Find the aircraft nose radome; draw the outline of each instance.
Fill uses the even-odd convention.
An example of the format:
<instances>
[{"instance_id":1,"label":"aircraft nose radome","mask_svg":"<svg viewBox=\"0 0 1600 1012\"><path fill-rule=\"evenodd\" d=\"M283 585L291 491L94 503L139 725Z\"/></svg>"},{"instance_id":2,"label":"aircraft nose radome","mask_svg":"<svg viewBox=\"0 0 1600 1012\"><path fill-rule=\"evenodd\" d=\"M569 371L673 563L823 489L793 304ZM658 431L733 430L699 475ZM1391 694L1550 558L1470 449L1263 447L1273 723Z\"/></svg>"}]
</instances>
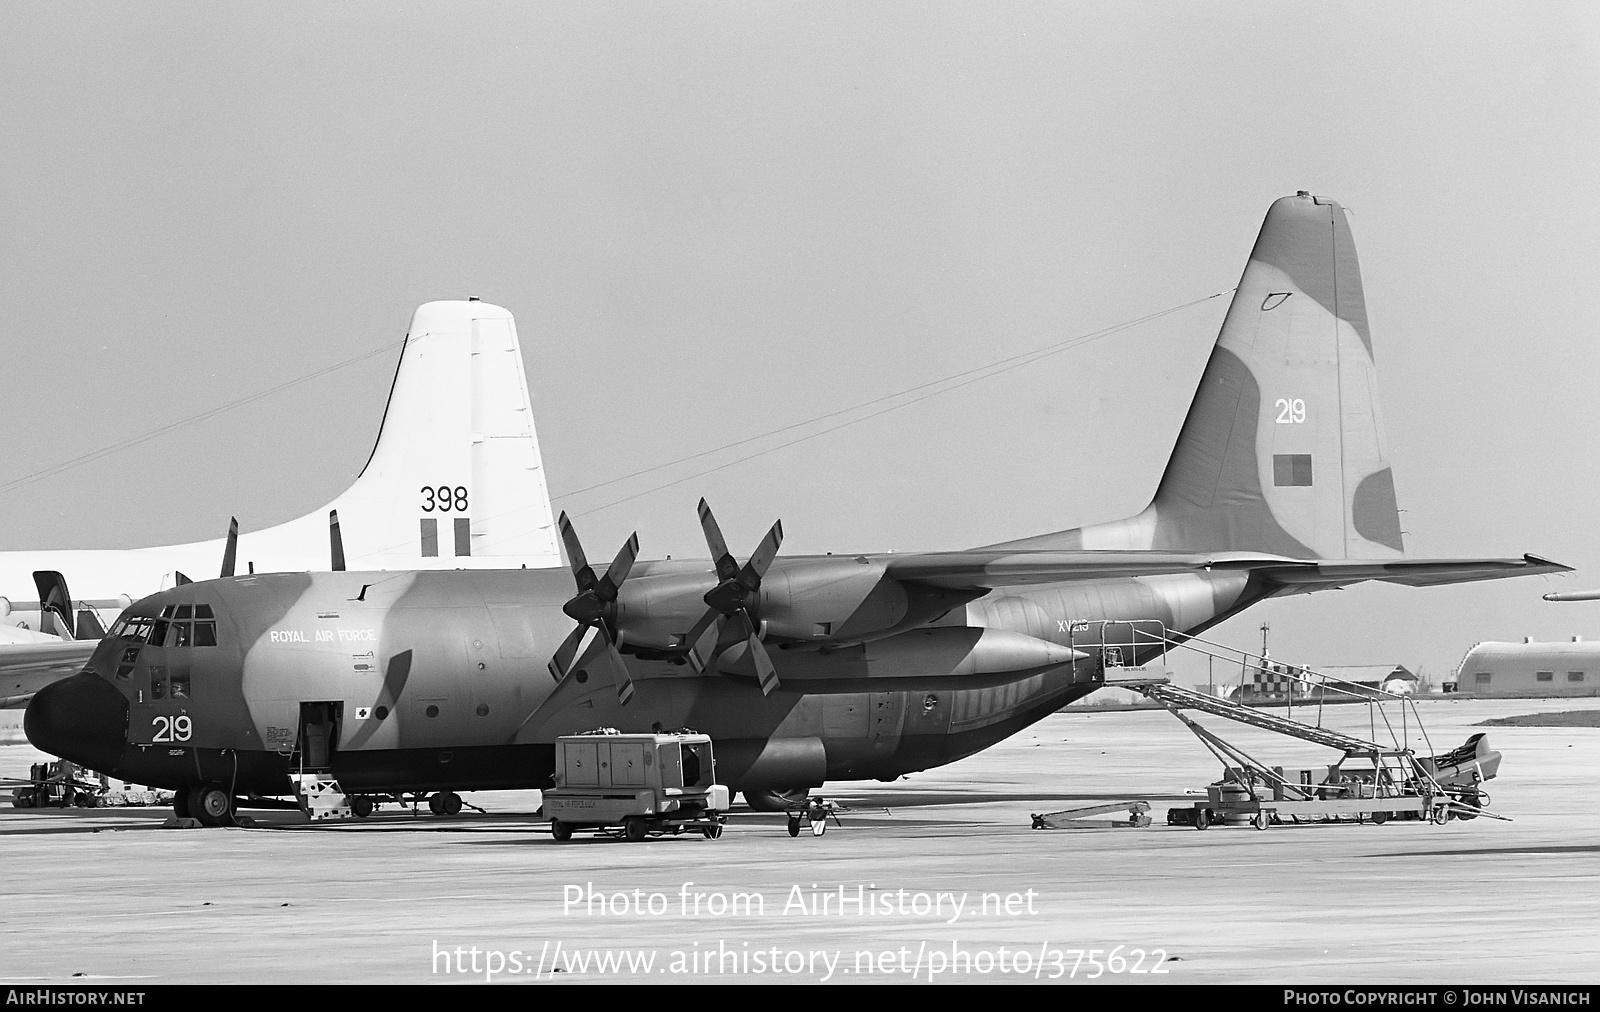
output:
<instances>
[{"instance_id":1,"label":"aircraft nose radome","mask_svg":"<svg viewBox=\"0 0 1600 1012\"><path fill-rule=\"evenodd\" d=\"M83 672L40 688L29 703L24 715L24 732L34 748L93 769L104 771L116 767L125 744L128 715L128 702L116 689L96 674Z\"/></svg>"}]
</instances>

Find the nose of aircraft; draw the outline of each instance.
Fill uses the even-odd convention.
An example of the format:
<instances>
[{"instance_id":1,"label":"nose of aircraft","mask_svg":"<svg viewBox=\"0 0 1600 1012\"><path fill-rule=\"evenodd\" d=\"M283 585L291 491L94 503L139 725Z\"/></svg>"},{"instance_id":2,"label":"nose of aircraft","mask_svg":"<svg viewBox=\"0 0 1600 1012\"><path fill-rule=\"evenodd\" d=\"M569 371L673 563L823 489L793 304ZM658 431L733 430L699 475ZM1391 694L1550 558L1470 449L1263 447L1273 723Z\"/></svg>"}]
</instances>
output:
<instances>
[{"instance_id":1,"label":"nose of aircraft","mask_svg":"<svg viewBox=\"0 0 1600 1012\"><path fill-rule=\"evenodd\" d=\"M50 684L38 690L28 705L24 715L24 730L31 744L40 750L99 771L109 771L117 766L125 745L129 710L127 701L116 689L97 674L86 671Z\"/></svg>"}]
</instances>

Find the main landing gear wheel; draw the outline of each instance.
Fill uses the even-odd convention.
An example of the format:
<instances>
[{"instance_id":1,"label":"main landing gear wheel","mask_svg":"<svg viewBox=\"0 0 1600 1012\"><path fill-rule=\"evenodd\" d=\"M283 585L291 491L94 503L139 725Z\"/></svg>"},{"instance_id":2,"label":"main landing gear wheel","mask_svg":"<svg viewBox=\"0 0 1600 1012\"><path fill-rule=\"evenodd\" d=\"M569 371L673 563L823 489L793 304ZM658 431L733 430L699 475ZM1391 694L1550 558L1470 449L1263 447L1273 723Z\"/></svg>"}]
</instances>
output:
<instances>
[{"instance_id":1,"label":"main landing gear wheel","mask_svg":"<svg viewBox=\"0 0 1600 1012\"><path fill-rule=\"evenodd\" d=\"M1211 824L1211 817L1210 810L1202 808L1196 810L1194 820L1194 825L1197 830L1207 830Z\"/></svg>"},{"instance_id":2,"label":"main landing gear wheel","mask_svg":"<svg viewBox=\"0 0 1600 1012\"><path fill-rule=\"evenodd\" d=\"M373 800L367 796L356 796L350 799L350 804L352 815L357 818L364 819L371 815L375 807Z\"/></svg>"},{"instance_id":3,"label":"main landing gear wheel","mask_svg":"<svg viewBox=\"0 0 1600 1012\"><path fill-rule=\"evenodd\" d=\"M189 797L189 810L205 826L223 826L232 824L234 803L231 794L221 786L206 784L191 789Z\"/></svg>"},{"instance_id":4,"label":"main landing gear wheel","mask_svg":"<svg viewBox=\"0 0 1600 1012\"><path fill-rule=\"evenodd\" d=\"M624 821L624 837L631 842L643 841L649 832L646 820L639 816L628 816Z\"/></svg>"},{"instance_id":5,"label":"main landing gear wheel","mask_svg":"<svg viewBox=\"0 0 1600 1012\"><path fill-rule=\"evenodd\" d=\"M189 806L190 789L188 785L178 787L174 793L172 804L175 817L180 819L195 818Z\"/></svg>"},{"instance_id":6,"label":"main landing gear wheel","mask_svg":"<svg viewBox=\"0 0 1600 1012\"><path fill-rule=\"evenodd\" d=\"M558 841L566 841L571 839L573 834L573 830L571 826L557 819L552 819L550 825L551 833L554 839Z\"/></svg>"},{"instance_id":7,"label":"main landing gear wheel","mask_svg":"<svg viewBox=\"0 0 1600 1012\"><path fill-rule=\"evenodd\" d=\"M1259 810L1252 819L1252 823L1258 831L1265 831L1270 824L1270 813L1265 810Z\"/></svg>"},{"instance_id":8,"label":"main landing gear wheel","mask_svg":"<svg viewBox=\"0 0 1600 1012\"><path fill-rule=\"evenodd\" d=\"M453 816L459 814L463 804L459 795L453 792L438 792L429 796L428 801L429 811L436 816Z\"/></svg>"}]
</instances>

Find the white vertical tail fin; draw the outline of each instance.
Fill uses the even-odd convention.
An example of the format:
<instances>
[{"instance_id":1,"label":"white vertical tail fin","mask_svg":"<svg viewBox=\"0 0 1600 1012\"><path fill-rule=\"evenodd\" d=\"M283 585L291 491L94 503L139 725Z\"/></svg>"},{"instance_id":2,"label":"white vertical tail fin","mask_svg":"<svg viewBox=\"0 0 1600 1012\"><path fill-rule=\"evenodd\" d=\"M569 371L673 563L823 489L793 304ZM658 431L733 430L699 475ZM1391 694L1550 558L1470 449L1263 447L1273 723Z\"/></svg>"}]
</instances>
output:
<instances>
[{"instance_id":1,"label":"white vertical tail fin","mask_svg":"<svg viewBox=\"0 0 1600 1012\"><path fill-rule=\"evenodd\" d=\"M331 504L285 525L239 536L238 558L254 562L255 571L329 568L327 516L337 510L348 569L504 568L560 566L561 559L514 319L505 309L477 301L440 301L421 305L413 316L374 450L356 481Z\"/></svg>"}]
</instances>

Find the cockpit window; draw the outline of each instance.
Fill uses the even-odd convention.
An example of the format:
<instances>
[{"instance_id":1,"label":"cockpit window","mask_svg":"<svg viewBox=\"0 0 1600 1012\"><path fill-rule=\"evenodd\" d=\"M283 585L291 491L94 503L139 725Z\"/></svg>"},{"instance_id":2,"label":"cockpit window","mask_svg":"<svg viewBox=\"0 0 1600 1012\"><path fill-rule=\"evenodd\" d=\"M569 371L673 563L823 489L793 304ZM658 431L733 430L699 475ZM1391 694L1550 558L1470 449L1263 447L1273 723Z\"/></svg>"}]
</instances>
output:
<instances>
[{"instance_id":1,"label":"cockpit window","mask_svg":"<svg viewBox=\"0 0 1600 1012\"><path fill-rule=\"evenodd\" d=\"M208 647L217 645L216 622L212 606L205 604L189 605L169 605L164 607L159 618L140 616L122 616L113 626L109 635L120 636L136 641L169 648Z\"/></svg>"}]
</instances>

